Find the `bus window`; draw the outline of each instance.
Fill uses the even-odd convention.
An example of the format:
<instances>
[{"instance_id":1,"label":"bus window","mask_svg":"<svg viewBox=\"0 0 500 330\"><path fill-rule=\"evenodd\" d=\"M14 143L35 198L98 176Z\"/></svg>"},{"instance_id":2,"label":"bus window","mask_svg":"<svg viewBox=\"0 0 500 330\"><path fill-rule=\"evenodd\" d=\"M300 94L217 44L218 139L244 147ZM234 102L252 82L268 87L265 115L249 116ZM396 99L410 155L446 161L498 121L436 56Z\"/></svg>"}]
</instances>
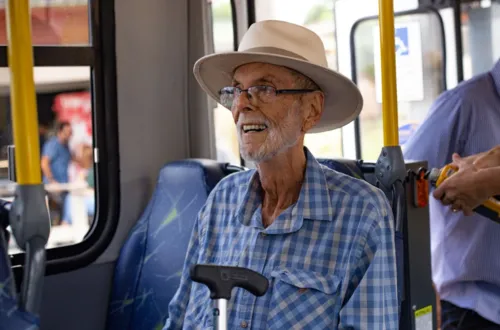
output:
<instances>
[{"instance_id":1,"label":"bus window","mask_svg":"<svg viewBox=\"0 0 500 330\"><path fill-rule=\"evenodd\" d=\"M261 20L276 19L302 25L312 30L320 36L324 44L329 67L333 69L337 68L336 48L334 14L333 8L334 4L334 0L311 0L307 1L297 0L256 0L255 4L256 20ZM329 158L342 157L343 153L342 148L342 133L341 129L338 129L325 132L312 134L306 134L304 143L316 157L324 157Z\"/></svg>"},{"instance_id":2,"label":"bus window","mask_svg":"<svg viewBox=\"0 0 500 330\"><path fill-rule=\"evenodd\" d=\"M217 161L228 162L235 164L240 164L240 158L238 141L236 133L236 128L230 111L219 104L214 110L214 117L217 157ZM211 0L212 11L213 33L214 46L215 52L220 52L233 51L234 47L232 13L230 0Z\"/></svg>"},{"instance_id":3,"label":"bus window","mask_svg":"<svg viewBox=\"0 0 500 330\"><path fill-rule=\"evenodd\" d=\"M52 226L47 248L77 243L83 240L93 220L95 211L93 142L92 137L92 106L90 90L90 67L35 67L34 75L39 126L40 152L42 159L46 156L50 170L50 180L45 169L41 170L47 192ZM12 144L11 108L9 95L10 73L8 68L0 68L0 135L1 139L0 170L0 198L12 201L16 184L8 180L7 165L7 146ZM12 238L9 243L9 253L21 252Z\"/></svg>"},{"instance_id":4,"label":"bus window","mask_svg":"<svg viewBox=\"0 0 500 330\"><path fill-rule=\"evenodd\" d=\"M463 59L464 75L464 79L468 79L479 74L490 70L500 57L500 3L492 1L482 1L480 2L463 3L461 8L462 12Z\"/></svg>"},{"instance_id":5,"label":"bus window","mask_svg":"<svg viewBox=\"0 0 500 330\"><path fill-rule=\"evenodd\" d=\"M33 45L80 45L89 44L89 25L88 4L89 0L31 0L31 19L32 39ZM0 1L0 8L1 13L0 18L0 44L7 44L5 5L7 1Z\"/></svg>"},{"instance_id":6,"label":"bus window","mask_svg":"<svg viewBox=\"0 0 500 330\"><path fill-rule=\"evenodd\" d=\"M443 39L440 31L442 26L436 12L423 9L420 12L395 16L395 30L398 102L399 142L403 147L407 140L424 119L432 103L444 90L443 58L444 54ZM359 117L361 145L361 158L368 160L376 160L383 145L383 131L381 99L381 77L378 20L372 17L359 19L350 32L354 37L354 57L356 64L356 76L357 82L364 99L363 109ZM353 9L357 4L353 2Z\"/></svg>"}]
</instances>

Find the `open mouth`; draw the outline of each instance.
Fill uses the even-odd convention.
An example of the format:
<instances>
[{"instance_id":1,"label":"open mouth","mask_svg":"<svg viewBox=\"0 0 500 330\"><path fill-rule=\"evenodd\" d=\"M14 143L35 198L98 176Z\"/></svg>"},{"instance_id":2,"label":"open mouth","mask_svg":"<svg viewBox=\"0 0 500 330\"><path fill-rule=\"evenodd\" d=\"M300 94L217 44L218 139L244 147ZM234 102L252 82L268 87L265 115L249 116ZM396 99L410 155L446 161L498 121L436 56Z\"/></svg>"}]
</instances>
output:
<instances>
[{"instance_id":1,"label":"open mouth","mask_svg":"<svg viewBox=\"0 0 500 330\"><path fill-rule=\"evenodd\" d=\"M251 124L249 125L242 125L242 129L244 133L259 132L261 132L267 129L267 126L262 124Z\"/></svg>"}]
</instances>

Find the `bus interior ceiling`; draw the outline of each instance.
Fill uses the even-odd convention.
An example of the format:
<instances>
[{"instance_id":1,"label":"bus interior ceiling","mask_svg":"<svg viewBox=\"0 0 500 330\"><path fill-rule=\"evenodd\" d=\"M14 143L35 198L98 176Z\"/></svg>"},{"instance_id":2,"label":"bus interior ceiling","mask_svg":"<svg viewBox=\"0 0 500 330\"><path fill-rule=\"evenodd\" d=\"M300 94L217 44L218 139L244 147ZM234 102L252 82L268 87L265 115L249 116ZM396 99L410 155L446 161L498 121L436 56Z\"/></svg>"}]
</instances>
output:
<instances>
[{"instance_id":1,"label":"bus interior ceiling","mask_svg":"<svg viewBox=\"0 0 500 330\"><path fill-rule=\"evenodd\" d=\"M84 144L92 147L96 181L90 190L96 206L90 221L80 215L87 211L83 193L75 193L72 204L75 209L70 226L54 221L48 245L46 275L43 285L43 302L41 308L41 329L106 329L116 261L131 229L142 215L156 185L160 169L169 162L190 158L203 158L252 167L240 159L234 124L230 113L212 100L200 89L192 73L194 62L207 53L232 51L250 24L256 20L279 19L304 25L319 34L325 45L329 65L357 82L365 102L360 118L342 129L306 136L305 143L316 157L375 160L383 147L380 96L380 67L376 32L378 6L375 0L190 0L183 1L75 0L46 1L31 0L38 120L50 133L40 131L46 140L55 134L53 124L69 119L74 125L72 151L80 160ZM401 146L424 118L431 103L443 91L454 87L462 80L489 69L500 54L500 1L462 1L460 16L462 41L457 44L452 2L438 7L430 1L394 0L396 28L405 29L407 38L405 46L413 48L397 58L398 71L413 78L398 77L399 136ZM3 198L13 198L12 182L7 181L7 145L12 143L10 92L10 75L7 65L6 32L0 30L0 135L0 192ZM22 282L24 256L11 237L9 249L17 286ZM61 222L65 216L56 204L52 216ZM55 186L47 189L56 196L63 189ZM5 13L0 20L5 25ZM83 165L82 159L75 171Z\"/></svg>"}]
</instances>

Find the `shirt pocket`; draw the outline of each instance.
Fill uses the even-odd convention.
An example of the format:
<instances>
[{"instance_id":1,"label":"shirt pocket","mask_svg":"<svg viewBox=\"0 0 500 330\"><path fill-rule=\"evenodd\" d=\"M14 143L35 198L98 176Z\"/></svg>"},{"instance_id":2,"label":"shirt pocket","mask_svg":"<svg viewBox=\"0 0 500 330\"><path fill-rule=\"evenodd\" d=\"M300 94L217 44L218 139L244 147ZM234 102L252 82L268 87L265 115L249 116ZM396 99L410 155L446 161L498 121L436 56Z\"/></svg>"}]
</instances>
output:
<instances>
[{"instance_id":1,"label":"shirt pocket","mask_svg":"<svg viewBox=\"0 0 500 330\"><path fill-rule=\"evenodd\" d=\"M341 303L340 295L341 279L337 275L331 274L324 274L303 270L282 269L271 272L271 294L268 317L267 329L335 329L338 319Z\"/></svg>"}]
</instances>

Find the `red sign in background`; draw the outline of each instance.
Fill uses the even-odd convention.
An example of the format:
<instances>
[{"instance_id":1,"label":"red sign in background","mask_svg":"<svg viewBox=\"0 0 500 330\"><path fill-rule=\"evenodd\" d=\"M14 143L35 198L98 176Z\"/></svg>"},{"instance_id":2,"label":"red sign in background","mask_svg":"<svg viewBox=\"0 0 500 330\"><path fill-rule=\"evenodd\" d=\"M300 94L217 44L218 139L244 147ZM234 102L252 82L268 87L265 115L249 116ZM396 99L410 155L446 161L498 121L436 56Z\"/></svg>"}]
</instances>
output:
<instances>
[{"instance_id":1,"label":"red sign in background","mask_svg":"<svg viewBox=\"0 0 500 330\"><path fill-rule=\"evenodd\" d=\"M73 135L70 144L70 148L74 149L77 145L86 144L92 145L92 108L90 92L86 92L64 93L57 95L54 100L53 109L56 115L57 121L66 121L71 123L73 130Z\"/></svg>"}]
</instances>

